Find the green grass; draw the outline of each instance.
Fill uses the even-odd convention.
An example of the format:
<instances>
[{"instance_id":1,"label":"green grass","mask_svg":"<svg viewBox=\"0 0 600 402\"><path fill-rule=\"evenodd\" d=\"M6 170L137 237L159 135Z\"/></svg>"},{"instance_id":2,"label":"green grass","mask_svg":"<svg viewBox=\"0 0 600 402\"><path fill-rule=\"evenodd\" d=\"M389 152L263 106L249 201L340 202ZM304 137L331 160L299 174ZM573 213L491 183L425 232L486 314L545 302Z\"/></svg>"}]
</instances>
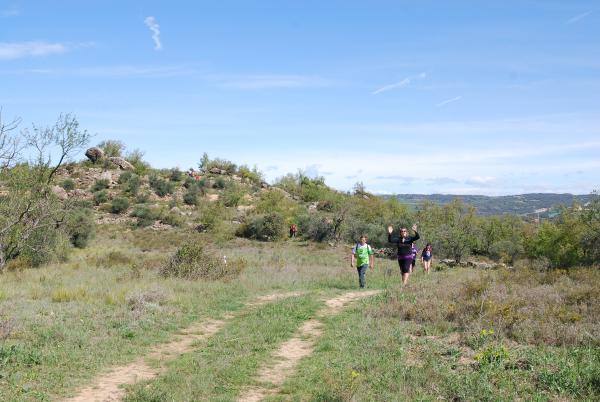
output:
<instances>
[{"instance_id":1,"label":"green grass","mask_svg":"<svg viewBox=\"0 0 600 402\"><path fill-rule=\"evenodd\" d=\"M221 332L210 339L195 352L183 356L170 364L168 373L149 383L142 383L134 386L126 399L127 402L156 400L200 400L223 401L233 400L243 386L251 382L261 362L265 361L279 344L293 335L302 322L310 318L321 304L312 296L286 299L280 302L268 304L239 316Z\"/></svg>"},{"instance_id":2,"label":"green grass","mask_svg":"<svg viewBox=\"0 0 600 402\"><path fill-rule=\"evenodd\" d=\"M71 394L107 367L127 363L147 353L155 344L169 340L178 330L206 318L221 318L232 311L235 315L219 333L199 343L197 349L169 363L166 372L157 379L130 387L128 401L197 400L233 400L244 386L253 385L257 369L269 359L273 351L322 306L321 299L358 288L357 271L349 266L349 249L296 241L262 243L239 239L221 243L183 228L161 232L117 226L101 226L89 249L76 250L69 261L34 269L14 270L0 276L0 335L0 371L0 401L54 400ZM376 269L367 272L367 287L386 290L379 296L357 302L337 315L323 318L324 332L311 356L301 361L298 371L283 385L283 393L270 400L360 400L597 400L600 396L600 353L598 347L598 272L590 268L545 274L527 270L482 272L471 269L449 269L426 275L418 268L407 288L401 289L397 262L376 259ZM183 242L201 241L209 251L232 260L243 256L248 265L237 278L220 281L195 281L159 277L158 268ZM263 294L301 290L305 295L247 309L242 306Z\"/></svg>"}]
</instances>

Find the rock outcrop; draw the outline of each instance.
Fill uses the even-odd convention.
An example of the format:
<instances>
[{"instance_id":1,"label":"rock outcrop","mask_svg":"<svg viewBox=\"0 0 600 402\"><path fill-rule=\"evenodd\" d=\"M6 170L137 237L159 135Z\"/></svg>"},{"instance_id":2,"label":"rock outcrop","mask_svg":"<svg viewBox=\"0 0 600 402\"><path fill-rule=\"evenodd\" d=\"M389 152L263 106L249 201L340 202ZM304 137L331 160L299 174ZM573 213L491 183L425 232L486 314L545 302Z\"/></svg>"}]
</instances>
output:
<instances>
[{"instance_id":1,"label":"rock outcrop","mask_svg":"<svg viewBox=\"0 0 600 402\"><path fill-rule=\"evenodd\" d=\"M124 170L134 170L134 166L130 163L124 159L120 157L110 157L109 160L121 169Z\"/></svg>"},{"instance_id":2,"label":"rock outcrop","mask_svg":"<svg viewBox=\"0 0 600 402\"><path fill-rule=\"evenodd\" d=\"M86 150L85 155L88 159L94 163L103 158L104 157L104 153L101 148L95 147L93 147Z\"/></svg>"}]
</instances>

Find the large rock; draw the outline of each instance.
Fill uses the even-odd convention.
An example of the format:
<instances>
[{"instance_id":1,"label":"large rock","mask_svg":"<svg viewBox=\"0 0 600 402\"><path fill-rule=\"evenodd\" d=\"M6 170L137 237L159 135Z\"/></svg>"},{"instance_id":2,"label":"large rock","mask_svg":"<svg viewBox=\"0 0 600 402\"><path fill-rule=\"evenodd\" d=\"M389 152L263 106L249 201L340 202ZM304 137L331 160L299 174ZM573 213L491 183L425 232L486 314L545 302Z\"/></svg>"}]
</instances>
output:
<instances>
[{"instance_id":1,"label":"large rock","mask_svg":"<svg viewBox=\"0 0 600 402\"><path fill-rule=\"evenodd\" d=\"M68 195L65 189L59 186L55 186L57 185L51 187L51 190L59 199L64 200L68 199Z\"/></svg>"},{"instance_id":2,"label":"large rock","mask_svg":"<svg viewBox=\"0 0 600 402\"><path fill-rule=\"evenodd\" d=\"M110 157L109 160L123 170L134 170L134 166L130 163L124 159L120 157Z\"/></svg>"},{"instance_id":3,"label":"large rock","mask_svg":"<svg viewBox=\"0 0 600 402\"><path fill-rule=\"evenodd\" d=\"M85 155L90 161L94 162L94 163L100 159L102 159L104 155L104 153L101 148L95 147L93 147L86 150Z\"/></svg>"}]
</instances>

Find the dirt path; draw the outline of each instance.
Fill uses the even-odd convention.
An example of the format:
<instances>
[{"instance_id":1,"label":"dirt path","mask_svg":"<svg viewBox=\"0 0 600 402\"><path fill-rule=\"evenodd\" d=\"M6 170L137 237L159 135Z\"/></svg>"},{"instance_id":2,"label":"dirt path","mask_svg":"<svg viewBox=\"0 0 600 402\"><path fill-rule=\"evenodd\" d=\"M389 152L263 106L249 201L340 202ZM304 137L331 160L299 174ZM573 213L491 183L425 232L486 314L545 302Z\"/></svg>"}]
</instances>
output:
<instances>
[{"instance_id":1,"label":"dirt path","mask_svg":"<svg viewBox=\"0 0 600 402\"><path fill-rule=\"evenodd\" d=\"M164 363L175 358L180 355L193 350L192 345L197 341L205 339L215 334L224 327L227 321L235 316L232 314L224 316L224 320L207 320L193 325L179 332L172 341L157 346L148 354L126 365L113 368L93 380L91 385L81 389L75 397L63 400L67 402L108 402L119 401L125 396L125 391L122 386L133 384L140 381L151 379L159 375L164 369ZM259 297L256 301L248 303L245 307L254 307L285 298L300 296L303 292L290 292L273 294ZM149 366L148 360L154 360L159 362L159 368Z\"/></svg>"},{"instance_id":2,"label":"dirt path","mask_svg":"<svg viewBox=\"0 0 600 402\"><path fill-rule=\"evenodd\" d=\"M276 352L272 355L273 364L262 367L259 371L257 381L266 384L262 387L249 387L242 390L237 402L257 402L269 395L273 395L278 393L281 386L285 381L294 371L301 359L311 354L315 344L322 332L322 323L317 319L309 319L300 328L295 336L282 344ZM343 307L354 300L375 295L381 291L376 290L371 291L351 292L325 301L326 307L317 314L318 317L323 317L339 313Z\"/></svg>"}]
</instances>

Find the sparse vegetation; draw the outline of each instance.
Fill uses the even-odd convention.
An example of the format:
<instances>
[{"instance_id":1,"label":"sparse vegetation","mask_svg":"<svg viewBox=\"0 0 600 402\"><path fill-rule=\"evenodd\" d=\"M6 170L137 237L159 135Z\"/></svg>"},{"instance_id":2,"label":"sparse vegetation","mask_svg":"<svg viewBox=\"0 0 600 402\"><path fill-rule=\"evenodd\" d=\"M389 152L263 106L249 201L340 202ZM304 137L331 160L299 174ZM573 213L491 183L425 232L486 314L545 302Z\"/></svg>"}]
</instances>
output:
<instances>
[{"instance_id":1,"label":"sparse vegetation","mask_svg":"<svg viewBox=\"0 0 600 402\"><path fill-rule=\"evenodd\" d=\"M244 260L238 259L233 261L225 262L222 257L212 255L205 250L204 246L200 243L191 242L179 248L160 271L161 275L167 277L172 276L187 279L198 280L203 279L212 280L236 277L241 273L246 264Z\"/></svg>"}]
</instances>

